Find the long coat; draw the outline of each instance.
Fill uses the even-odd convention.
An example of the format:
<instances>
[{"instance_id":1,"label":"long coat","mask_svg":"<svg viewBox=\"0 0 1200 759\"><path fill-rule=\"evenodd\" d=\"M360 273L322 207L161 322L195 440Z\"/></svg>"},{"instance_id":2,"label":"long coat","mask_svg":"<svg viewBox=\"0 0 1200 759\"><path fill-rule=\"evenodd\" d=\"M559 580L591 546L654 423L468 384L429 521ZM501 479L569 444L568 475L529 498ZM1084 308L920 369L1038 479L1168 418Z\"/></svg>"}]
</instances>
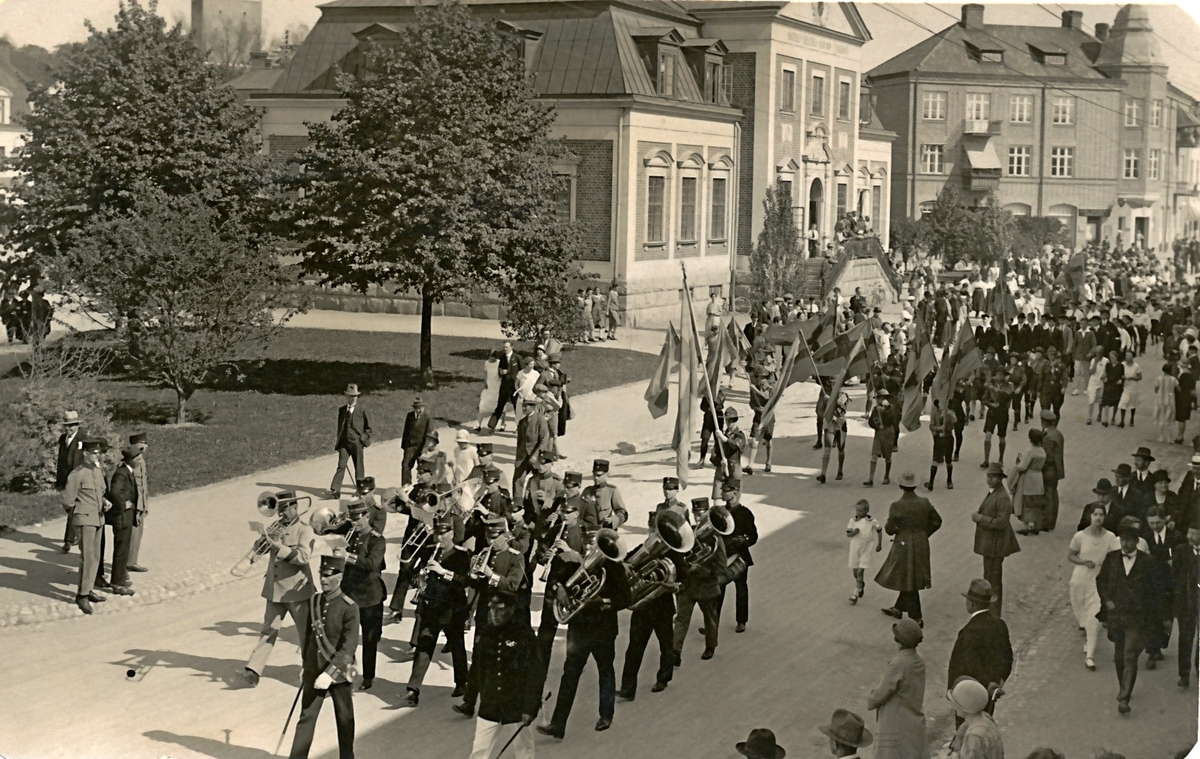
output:
<instances>
[{"instance_id":1,"label":"long coat","mask_svg":"<svg viewBox=\"0 0 1200 759\"><path fill-rule=\"evenodd\" d=\"M915 649L901 649L888 663L879 686L868 695L867 709L877 710L877 723L874 759L924 759L928 756L925 719L923 707L926 679L925 664Z\"/></svg>"},{"instance_id":2,"label":"long coat","mask_svg":"<svg viewBox=\"0 0 1200 759\"><path fill-rule=\"evenodd\" d=\"M1041 497L1044 493L1044 486L1042 470L1046 462L1046 454L1043 448L1039 446L1032 446L1019 463L1014 467L1010 482L1014 512L1023 518L1025 506L1024 502L1027 497Z\"/></svg>"},{"instance_id":3,"label":"long coat","mask_svg":"<svg viewBox=\"0 0 1200 759\"><path fill-rule=\"evenodd\" d=\"M1011 524L1012 505L1008 495L1003 487L998 487L985 497L977 512L984 518L977 522L974 543L974 553L981 556L1003 558L1021 550Z\"/></svg>"},{"instance_id":4,"label":"long coat","mask_svg":"<svg viewBox=\"0 0 1200 759\"><path fill-rule=\"evenodd\" d=\"M906 488L900 499L891 504L884 530L895 537L888 556L875 579L876 583L886 588L897 591L914 591L931 588L930 550L928 538L942 526L942 519L929 500Z\"/></svg>"}]
</instances>

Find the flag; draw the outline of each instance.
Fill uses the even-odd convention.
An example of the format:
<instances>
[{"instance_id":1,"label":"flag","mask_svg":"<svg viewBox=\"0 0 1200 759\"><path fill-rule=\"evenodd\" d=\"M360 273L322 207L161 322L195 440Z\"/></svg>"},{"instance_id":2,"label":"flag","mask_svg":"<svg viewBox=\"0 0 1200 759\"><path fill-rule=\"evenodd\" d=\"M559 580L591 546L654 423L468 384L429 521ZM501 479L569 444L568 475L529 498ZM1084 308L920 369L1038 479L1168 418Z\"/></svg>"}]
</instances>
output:
<instances>
[{"instance_id":1,"label":"flag","mask_svg":"<svg viewBox=\"0 0 1200 759\"><path fill-rule=\"evenodd\" d=\"M916 337L908 352L903 391L902 425L908 430L913 431L920 427L920 418L924 405L923 385L926 377L937 365L935 353L920 315L915 316L915 327Z\"/></svg>"},{"instance_id":2,"label":"flag","mask_svg":"<svg viewBox=\"0 0 1200 759\"><path fill-rule=\"evenodd\" d=\"M683 489L688 485L688 463L691 441L695 431L695 421L692 415L698 400L698 386L702 382L698 342L691 299L685 272L683 290L681 294L681 307L679 385L677 404L677 415L672 444L676 454L677 476Z\"/></svg>"},{"instance_id":3,"label":"flag","mask_svg":"<svg viewBox=\"0 0 1200 759\"><path fill-rule=\"evenodd\" d=\"M679 345L679 336L673 324L669 324L664 344L659 356L658 362L654 373L644 395L650 412L653 418L660 418L668 412L669 400L669 392L668 388L669 378L673 363L678 363Z\"/></svg>"},{"instance_id":4,"label":"flag","mask_svg":"<svg viewBox=\"0 0 1200 759\"><path fill-rule=\"evenodd\" d=\"M849 374L848 369L853 366L857 357L865 352L864 339L860 336L853 344L842 368L836 376L829 397L829 401L826 407L825 416L823 423L824 429L828 430L832 429L832 419L842 387L846 378Z\"/></svg>"},{"instance_id":5,"label":"flag","mask_svg":"<svg viewBox=\"0 0 1200 759\"><path fill-rule=\"evenodd\" d=\"M710 388L714 393L719 386L722 371L725 365L728 354L728 341L722 330L718 330L717 334L711 337L704 336L708 345L705 363L705 369L707 376L707 382L702 383L698 388L701 396L707 396Z\"/></svg>"},{"instance_id":6,"label":"flag","mask_svg":"<svg viewBox=\"0 0 1200 759\"><path fill-rule=\"evenodd\" d=\"M949 344L946 349L946 356L935 377L931 393L932 397L939 400L943 408L958 382L984 366L982 356L976 345L973 332L968 321L964 322L953 345L953 352Z\"/></svg>"},{"instance_id":7,"label":"flag","mask_svg":"<svg viewBox=\"0 0 1200 759\"><path fill-rule=\"evenodd\" d=\"M993 318L993 327L1006 334L1018 312L1014 297L1002 280L994 286L989 293L987 308L987 313Z\"/></svg>"},{"instance_id":8,"label":"flag","mask_svg":"<svg viewBox=\"0 0 1200 759\"><path fill-rule=\"evenodd\" d=\"M870 364L878 360L874 336L870 320L864 320L843 333L822 344L812 352L812 360L816 365L818 373L822 376L833 376L840 372L845 365L849 367L848 376L863 376L869 373ZM853 363L847 364L852 349L859 338L863 340L864 350L856 355Z\"/></svg>"},{"instance_id":9,"label":"flag","mask_svg":"<svg viewBox=\"0 0 1200 759\"><path fill-rule=\"evenodd\" d=\"M811 343L819 344L823 336L831 335L836 328L837 318L837 303L836 299L832 298L830 304L824 315L823 315L809 338Z\"/></svg>"},{"instance_id":10,"label":"flag","mask_svg":"<svg viewBox=\"0 0 1200 759\"><path fill-rule=\"evenodd\" d=\"M1086 252L1080 251L1071 257L1062 271L1055 280L1054 284L1063 284L1069 289L1081 289L1085 283L1086 265L1087 258Z\"/></svg>"},{"instance_id":11,"label":"flag","mask_svg":"<svg viewBox=\"0 0 1200 759\"><path fill-rule=\"evenodd\" d=\"M729 312L722 317L724 334L728 341L727 350L728 357L726 367L740 360L744 362L750 353L751 346L745 334L738 324L735 313Z\"/></svg>"},{"instance_id":12,"label":"flag","mask_svg":"<svg viewBox=\"0 0 1200 759\"><path fill-rule=\"evenodd\" d=\"M779 377L768 399L761 412L759 425L761 438L762 430L769 429L770 425L774 418L775 408L780 400L783 393L789 385L808 379L812 374L812 364L807 344L801 335L797 334L781 370Z\"/></svg>"},{"instance_id":13,"label":"flag","mask_svg":"<svg viewBox=\"0 0 1200 759\"><path fill-rule=\"evenodd\" d=\"M769 344L775 346L791 346L798 334L803 336L805 340L811 339L822 326L824 320L816 318L809 318L805 319L796 319L784 324L770 324L763 333L764 340Z\"/></svg>"}]
</instances>

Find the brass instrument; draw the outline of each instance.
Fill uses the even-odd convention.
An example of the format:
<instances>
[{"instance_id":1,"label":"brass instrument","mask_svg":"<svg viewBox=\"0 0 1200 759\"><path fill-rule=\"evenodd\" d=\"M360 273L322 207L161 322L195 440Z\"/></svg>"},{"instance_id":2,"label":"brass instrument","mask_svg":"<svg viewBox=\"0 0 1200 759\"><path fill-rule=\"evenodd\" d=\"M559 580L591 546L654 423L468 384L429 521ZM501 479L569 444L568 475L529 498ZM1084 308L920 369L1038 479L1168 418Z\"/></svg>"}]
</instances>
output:
<instances>
[{"instance_id":1,"label":"brass instrument","mask_svg":"<svg viewBox=\"0 0 1200 759\"><path fill-rule=\"evenodd\" d=\"M421 553L434 535L434 520L444 512L444 510L436 510L440 499L436 493L430 492L425 495L423 499L410 505L410 519L417 519L418 523L409 534L400 547L399 560L402 568L412 569ZM431 509L435 509L432 513L420 508L420 502L424 503Z\"/></svg>"},{"instance_id":2,"label":"brass instrument","mask_svg":"<svg viewBox=\"0 0 1200 759\"><path fill-rule=\"evenodd\" d=\"M353 531L353 521L347 512L335 511L327 506L322 506L311 515L309 522L315 534L320 536L332 534L347 535Z\"/></svg>"},{"instance_id":3,"label":"brass instrument","mask_svg":"<svg viewBox=\"0 0 1200 759\"><path fill-rule=\"evenodd\" d=\"M654 534L626 560L631 590L632 601L629 608L635 610L643 607L672 588L676 579L676 569L674 561L669 557L669 553L687 554L693 550L696 540L695 533L684 517L674 511L661 511L654 521Z\"/></svg>"},{"instance_id":4,"label":"brass instrument","mask_svg":"<svg viewBox=\"0 0 1200 759\"><path fill-rule=\"evenodd\" d=\"M493 554L495 550L490 543L487 548L474 555L471 559L468 574L469 579L478 581L483 580Z\"/></svg>"},{"instance_id":5,"label":"brass instrument","mask_svg":"<svg viewBox=\"0 0 1200 759\"><path fill-rule=\"evenodd\" d=\"M627 551L617 532L611 529L603 528L597 533L594 548L587 553L582 564L576 571L561 587L553 603L553 614L560 623L566 623L599 594L606 580L606 572L603 566L605 559L619 562L625 559Z\"/></svg>"},{"instance_id":6,"label":"brass instrument","mask_svg":"<svg viewBox=\"0 0 1200 759\"><path fill-rule=\"evenodd\" d=\"M548 579L553 558L562 550L556 545L558 541L562 537L566 527L565 523L557 513L552 518L556 519L553 525L547 529L547 536L553 531L555 537L545 541L548 545L538 559L538 564L544 564L544 568L539 578L541 582L545 583Z\"/></svg>"},{"instance_id":7,"label":"brass instrument","mask_svg":"<svg viewBox=\"0 0 1200 759\"><path fill-rule=\"evenodd\" d=\"M271 540L280 540L286 529L292 522L278 517L279 510L305 499L311 506L311 496L297 497L293 491L284 491L274 492L266 491L257 496L256 509L265 517L275 519L265 530L265 534L258 537L246 555L231 568L230 573L236 577L244 577L258 560L269 553L271 549Z\"/></svg>"},{"instance_id":8,"label":"brass instrument","mask_svg":"<svg viewBox=\"0 0 1200 759\"><path fill-rule=\"evenodd\" d=\"M728 536L734 531L734 524L731 514L724 506L715 505L708 511L708 520L694 529L694 546L685 557L685 562L689 568L699 568L708 562L716 552L716 541L709 538L717 536Z\"/></svg>"}]
</instances>

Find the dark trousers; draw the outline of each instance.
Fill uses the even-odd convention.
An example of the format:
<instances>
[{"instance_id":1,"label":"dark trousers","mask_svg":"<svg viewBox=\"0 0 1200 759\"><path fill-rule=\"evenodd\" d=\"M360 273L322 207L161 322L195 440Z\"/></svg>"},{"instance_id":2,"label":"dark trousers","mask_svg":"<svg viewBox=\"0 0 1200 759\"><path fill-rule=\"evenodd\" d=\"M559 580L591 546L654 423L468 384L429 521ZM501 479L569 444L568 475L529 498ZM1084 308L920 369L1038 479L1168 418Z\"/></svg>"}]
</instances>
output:
<instances>
[{"instance_id":1,"label":"dark trousers","mask_svg":"<svg viewBox=\"0 0 1200 759\"><path fill-rule=\"evenodd\" d=\"M667 683L671 681L674 667L673 624L675 609L673 596L667 593L651 602L647 606L631 612L628 645L626 650L621 681L621 692L631 696L636 694L638 676L645 652L652 634L657 638L659 649L659 664L655 683Z\"/></svg>"},{"instance_id":2,"label":"dark trousers","mask_svg":"<svg viewBox=\"0 0 1200 759\"><path fill-rule=\"evenodd\" d=\"M497 405L489 421L488 428L494 431L505 411L505 406L512 404L514 417L516 416L516 407L515 384L502 381L499 389Z\"/></svg>"},{"instance_id":3,"label":"dark trousers","mask_svg":"<svg viewBox=\"0 0 1200 759\"><path fill-rule=\"evenodd\" d=\"M736 623L742 626L748 622L748 608L749 604L748 581L749 566L741 574L732 581L736 592ZM717 616L719 621L728 584L722 586L720 595L717 604Z\"/></svg>"},{"instance_id":4,"label":"dark trousers","mask_svg":"<svg viewBox=\"0 0 1200 759\"><path fill-rule=\"evenodd\" d=\"M560 730L564 730L572 707L580 679L589 657L595 658L599 676L599 717L611 720L615 712L616 683L614 662L615 658L615 637L598 632L581 629L580 625L568 626L566 656L556 704L551 724Z\"/></svg>"},{"instance_id":5,"label":"dark trousers","mask_svg":"<svg viewBox=\"0 0 1200 759\"><path fill-rule=\"evenodd\" d=\"M398 571L397 579L389 605L389 609L394 612L402 612L405 598L410 588L412 576L411 571L402 564Z\"/></svg>"},{"instance_id":6,"label":"dark trousers","mask_svg":"<svg viewBox=\"0 0 1200 759\"><path fill-rule=\"evenodd\" d=\"M412 470L423 445L423 440L420 445L403 449L401 476L402 486L406 486L412 483Z\"/></svg>"},{"instance_id":7,"label":"dark trousers","mask_svg":"<svg viewBox=\"0 0 1200 759\"><path fill-rule=\"evenodd\" d=\"M133 534L132 517L128 525L113 525L114 543L110 582L114 585L130 585L130 579L127 567L128 567Z\"/></svg>"},{"instance_id":8,"label":"dark trousers","mask_svg":"<svg viewBox=\"0 0 1200 759\"><path fill-rule=\"evenodd\" d=\"M384 608L383 601L370 607L360 606L360 621L363 651L362 659L364 679L370 680L375 677L377 656L377 648L382 636Z\"/></svg>"},{"instance_id":9,"label":"dark trousers","mask_svg":"<svg viewBox=\"0 0 1200 759\"><path fill-rule=\"evenodd\" d=\"M1182 617L1177 620L1179 628L1178 639L1178 674L1180 678L1190 677L1193 672L1192 662L1197 650L1197 619L1194 615L1186 618Z\"/></svg>"},{"instance_id":10,"label":"dark trousers","mask_svg":"<svg viewBox=\"0 0 1200 759\"><path fill-rule=\"evenodd\" d=\"M1043 511L1040 528L1042 530L1053 530L1057 524L1059 505L1058 480L1044 479Z\"/></svg>"},{"instance_id":11,"label":"dark trousers","mask_svg":"<svg viewBox=\"0 0 1200 759\"><path fill-rule=\"evenodd\" d=\"M330 489L334 494L340 494L343 480L349 461L353 459L355 482L365 476L363 458L363 448L356 443L344 441L338 444L337 450L339 458L335 474L331 482Z\"/></svg>"},{"instance_id":12,"label":"dark trousers","mask_svg":"<svg viewBox=\"0 0 1200 759\"><path fill-rule=\"evenodd\" d=\"M1146 639L1141 630L1136 627L1124 624L1110 617L1108 636L1114 646L1114 662L1120 686L1118 701L1129 701L1137 678L1139 658L1145 646Z\"/></svg>"},{"instance_id":13,"label":"dark trousers","mask_svg":"<svg viewBox=\"0 0 1200 759\"><path fill-rule=\"evenodd\" d=\"M1161 658L1161 652L1165 649L1169 649L1170 638L1174 620L1172 615L1168 615L1164 619L1160 626L1156 628L1153 635L1148 635L1146 639L1146 645L1145 649L1146 653L1157 658Z\"/></svg>"},{"instance_id":14,"label":"dark trousers","mask_svg":"<svg viewBox=\"0 0 1200 759\"><path fill-rule=\"evenodd\" d=\"M989 583L996 600L991 606L991 613L1000 618L1003 596L1003 582L1002 577L1003 557L993 557L983 556L983 579Z\"/></svg>"},{"instance_id":15,"label":"dark trousers","mask_svg":"<svg viewBox=\"0 0 1200 759\"><path fill-rule=\"evenodd\" d=\"M290 759L307 759L314 735L317 720L327 694L332 697L337 728L340 759L354 759L353 747L355 731L351 684L347 682L334 684L327 691L317 690L306 676L302 687L301 704L302 711L297 723Z\"/></svg>"},{"instance_id":16,"label":"dark trousers","mask_svg":"<svg viewBox=\"0 0 1200 759\"><path fill-rule=\"evenodd\" d=\"M900 591L896 602L894 608L899 611L908 613L911 618L918 620L923 618L921 605L919 591Z\"/></svg>"},{"instance_id":17,"label":"dark trousers","mask_svg":"<svg viewBox=\"0 0 1200 759\"><path fill-rule=\"evenodd\" d=\"M543 601L540 622L536 635L543 668L541 676L544 691L544 684L547 674L554 641L556 637L559 624L553 613L553 594L548 587Z\"/></svg>"},{"instance_id":18,"label":"dark trousers","mask_svg":"<svg viewBox=\"0 0 1200 759\"><path fill-rule=\"evenodd\" d=\"M444 616L436 612L432 613L422 613L417 639L416 650L418 654L424 654L432 660L440 634L444 633L451 652L455 687L465 687L468 680L468 662L464 638L464 628L465 614L451 616L448 622L443 624L439 621ZM414 684L410 681L410 688Z\"/></svg>"},{"instance_id":19,"label":"dark trousers","mask_svg":"<svg viewBox=\"0 0 1200 759\"><path fill-rule=\"evenodd\" d=\"M531 456L521 461L515 466L512 479L512 495L514 504L519 504L523 503L525 480L530 475L536 475L539 470L539 466L535 461L533 456Z\"/></svg>"}]
</instances>

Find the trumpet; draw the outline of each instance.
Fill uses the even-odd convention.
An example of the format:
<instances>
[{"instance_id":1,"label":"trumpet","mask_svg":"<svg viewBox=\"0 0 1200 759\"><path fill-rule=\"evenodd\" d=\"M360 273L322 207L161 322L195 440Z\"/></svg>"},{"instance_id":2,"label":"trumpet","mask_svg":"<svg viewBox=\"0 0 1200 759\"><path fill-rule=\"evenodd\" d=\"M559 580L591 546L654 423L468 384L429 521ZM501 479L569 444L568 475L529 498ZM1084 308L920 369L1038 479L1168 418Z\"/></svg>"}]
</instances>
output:
<instances>
[{"instance_id":1,"label":"trumpet","mask_svg":"<svg viewBox=\"0 0 1200 759\"><path fill-rule=\"evenodd\" d=\"M311 497L298 498L293 491L280 491L276 493L266 491L259 495L256 502L256 509L265 517L276 519L265 529L265 534L257 538L248 552L230 570L231 576L244 577L258 560L270 552L272 540L281 540L286 528L295 520L285 520L278 516L279 510L293 504L298 504L300 500L307 500L311 505Z\"/></svg>"},{"instance_id":2,"label":"trumpet","mask_svg":"<svg viewBox=\"0 0 1200 759\"><path fill-rule=\"evenodd\" d=\"M579 569L562 585L558 594L553 603L553 613L559 623L565 624L589 603L597 597L605 584L606 572L603 566L605 559L620 562L625 558L627 551L621 539L615 530L603 528L596 535L595 547L588 553Z\"/></svg>"},{"instance_id":3,"label":"trumpet","mask_svg":"<svg viewBox=\"0 0 1200 759\"><path fill-rule=\"evenodd\" d=\"M694 546L685 556L686 565L690 569L700 568L710 560L716 553L716 541L710 538L717 536L727 536L733 533L734 524L731 514L724 506L717 505L710 508L708 515L708 519L694 530Z\"/></svg>"},{"instance_id":4,"label":"trumpet","mask_svg":"<svg viewBox=\"0 0 1200 759\"><path fill-rule=\"evenodd\" d=\"M637 610L671 589L676 579L675 562L667 556L671 553L687 554L693 550L696 540L695 533L683 516L671 511L661 511L654 520L654 534L628 558L626 565L629 571L631 594L630 609Z\"/></svg>"}]
</instances>

